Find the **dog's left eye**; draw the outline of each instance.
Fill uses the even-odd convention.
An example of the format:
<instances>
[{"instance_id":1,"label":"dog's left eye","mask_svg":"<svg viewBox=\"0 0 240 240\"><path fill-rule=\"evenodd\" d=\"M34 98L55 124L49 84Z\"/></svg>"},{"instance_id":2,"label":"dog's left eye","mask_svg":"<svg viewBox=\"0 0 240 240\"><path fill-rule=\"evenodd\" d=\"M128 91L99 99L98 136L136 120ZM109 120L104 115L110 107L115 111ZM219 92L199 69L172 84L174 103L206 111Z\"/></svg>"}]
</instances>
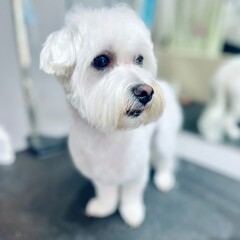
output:
<instances>
[{"instance_id":1,"label":"dog's left eye","mask_svg":"<svg viewBox=\"0 0 240 240\"><path fill-rule=\"evenodd\" d=\"M142 66L143 64L143 59L144 59L142 55L140 55L135 59L135 63L138 65Z\"/></svg>"},{"instance_id":2,"label":"dog's left eye","mask_svg":"<svg viewBox=\"0 0 240 240\"><path fill-rule=\"evenodd\" d=\"M94 59L92 64L96 69L101 70L105 69L110 63L110 58L106 55L102 55L98 56Z\"/></svg>"}]
</instances>

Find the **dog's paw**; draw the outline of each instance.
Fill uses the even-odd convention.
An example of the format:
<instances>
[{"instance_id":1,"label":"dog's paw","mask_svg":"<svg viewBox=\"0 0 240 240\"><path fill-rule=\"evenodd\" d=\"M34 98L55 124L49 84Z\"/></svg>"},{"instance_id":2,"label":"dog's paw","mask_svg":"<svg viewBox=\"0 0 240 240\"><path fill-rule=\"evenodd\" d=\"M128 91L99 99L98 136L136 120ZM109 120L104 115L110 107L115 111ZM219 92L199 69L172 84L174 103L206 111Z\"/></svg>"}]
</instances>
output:
<instances>
[{"instance_id":1,"label":"dog's paw","mask_svg":"<svg viewBox=\"0 0 240 240\"><path fill-rule=\"evenodd\" d=\"M155 185L159 190L163 192L167 192L171 190L175 185L176 182L174 174L170 172L157 172L154 177L154 181Z\"/></svg>"},{"instance_id":2,"label":"dog's paw","mask_svg":"<svg viewBox=\"0 0 240 240\"><path fill-rule=\"evenodd\" d=\"M121 206L119 210L121 215L123 219L130 227L135 228L139 227L143 221L145 217L145 207L143 203L139 202L135 202L130 204L125 204Z\"/></svg>"},{"instance_id":3,"label":"dog's paw","mask_svg":"<svg viewBox=\"0 0 240 240\"><path fill-rule=\"evenodd\" d=\"M90 217L95 217L102 218L110 215L116 211L117 206L114 204L109 204L108 202L102 201L97 198L91 198L87 204L86 209L86 215Z\"/></svg>"}]
</instances>

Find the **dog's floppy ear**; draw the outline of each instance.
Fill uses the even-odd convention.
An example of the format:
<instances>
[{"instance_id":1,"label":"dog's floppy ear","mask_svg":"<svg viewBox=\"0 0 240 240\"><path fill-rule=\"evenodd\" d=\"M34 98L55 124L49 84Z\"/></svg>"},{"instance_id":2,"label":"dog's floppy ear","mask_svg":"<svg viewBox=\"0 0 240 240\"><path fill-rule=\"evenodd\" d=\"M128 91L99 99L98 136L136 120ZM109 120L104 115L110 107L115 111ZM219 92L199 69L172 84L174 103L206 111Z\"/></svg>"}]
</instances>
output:
<instances>
[{"instance_id":1,"label":"dog's floppy ear","mask_svg":"<svg viewBox=\"0 0 240 240\"><path fill-rule=\"evenodd\" d=\"M58 31L52 33L47 39L43 46L43 48L40 55L40 69L46 72L46 73L58 76L66 76L69 72L70 69L74 66L76 58L76 51L74 45L74 33L70 30L66 27Z\"/></svg>"}]
</instances>

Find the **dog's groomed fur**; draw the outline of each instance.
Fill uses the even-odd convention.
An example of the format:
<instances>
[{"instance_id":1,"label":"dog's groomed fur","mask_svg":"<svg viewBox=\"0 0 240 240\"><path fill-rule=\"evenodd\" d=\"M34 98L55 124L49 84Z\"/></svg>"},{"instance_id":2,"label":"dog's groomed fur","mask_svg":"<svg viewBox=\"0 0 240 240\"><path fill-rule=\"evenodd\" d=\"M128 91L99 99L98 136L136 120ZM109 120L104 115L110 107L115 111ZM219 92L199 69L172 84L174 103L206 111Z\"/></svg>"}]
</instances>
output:
<instances>
[{"instance_id":1,"label":"dog's groomed fur","mask_svg":"<svg viewBox=\"0 0 240 240\"><path fill-rule=\"evenodd\" d=\"M95 188L95 197L89 201L86 207L87 216L103 217L112 214L119 207L120 214L129 225L134 227L140 225L144 218L145 214L143 199L143 193L148 179L150 155L150 143L153 135L153 142L158 156L154 163L156 170L154 180L157 187L163 191L170 190L174 185L175 180L174 175L175 150L176 136L181 123L181 112L173 93L167 84L161 81L156 81L156 74L157 66L149 31L134 11L124 5L111 8L91 9L79 7L73 9L67 14L65 26L60 30L51 34L44 45L40 59L40 68L47 73L56 75L63 86L68 100L72 115L72 121L69 139L69 147L75 166L87 177L91 180ZM162 117L158 119L162 113Z\"/></svg>"}]
</instances>

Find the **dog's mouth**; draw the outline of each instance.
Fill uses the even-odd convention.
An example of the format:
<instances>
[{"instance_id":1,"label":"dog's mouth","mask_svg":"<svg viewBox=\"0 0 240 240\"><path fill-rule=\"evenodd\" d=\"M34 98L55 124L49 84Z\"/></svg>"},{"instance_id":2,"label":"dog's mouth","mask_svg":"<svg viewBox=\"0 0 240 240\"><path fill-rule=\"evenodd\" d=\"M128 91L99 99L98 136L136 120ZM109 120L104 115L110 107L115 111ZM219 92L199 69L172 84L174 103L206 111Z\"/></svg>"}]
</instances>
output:
<instances>
[{"instance_id":1,"label":"dog's mouth","mask_svg":"<svg viewBox=\"0 0 240 240\"><path fill-rule=\"evenodd\" d=\"M127 110L126 114L128 117L132 117L135 118L139 116L140 116L144 109L130 109L132 110Z\"/></svg>"},{"instance_id":2,"label":"dog's mouth","mask_svg":"<svg viewBox=\"0 0 240 240\"><path fill-rule=\"evenodd\" d=\"M128 105L130 105L126 110L126 115L127 117L136 118L140 116L144 111L149 111L151 109L151 105L152 105L150 102L146 104L142 104L138 101L135 99L133 100L136 100L132 103Z\"/></svg>"}]
</instances>

